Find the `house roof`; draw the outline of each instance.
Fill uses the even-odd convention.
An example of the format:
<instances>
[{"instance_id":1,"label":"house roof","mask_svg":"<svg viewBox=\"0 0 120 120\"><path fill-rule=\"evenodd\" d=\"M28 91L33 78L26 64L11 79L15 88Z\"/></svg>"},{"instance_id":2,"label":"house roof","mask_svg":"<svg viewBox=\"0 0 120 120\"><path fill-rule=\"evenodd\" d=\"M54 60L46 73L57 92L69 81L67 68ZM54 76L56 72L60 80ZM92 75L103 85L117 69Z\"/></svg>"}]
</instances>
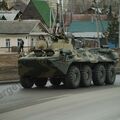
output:
<instances>
[{"instance_id":1,"label":"house roof","mask_svg":"<svg viewBox=\"0 0 120 120\"><path fill-rule=\"evenodd\" d=\"M74 37L80 38L78 37L89 38L97 38L98 36L97 32L76 32L72 33ZM102 38L103 36L102 32L99 32L99 38Z\"/></svg>"},{"instance_id":2,"label":"house roof","mask_svg":"<svg viewBox=\"0 0 120 120\"><path fill-rule=\"evenodd\" d=\"M93 23L90 19L90 21L73 21L68 28L68 31L73 33L74 32L96 32L97 31L96 22L97 21L93 21ZM99 32L103 32L107 30L108 26L108 21L104 21L104 20L100 22L99 23Z\"/></svg>"},{"instance_id":3,"label":"house roof","mask_svg":"<svg viewBox=\"0 0 120 120\"><path fill-rule=\"evenodd\" d=\"M72 20L76 21L74 20L78 21L76 20L80 20L91 21L89 20L93 19L95 20L96 18L96 14L72 14ZM101 20L107 20L108 18L109 17L105 14L101 14L99 15Z\"/></svg>"},{"instance_id":4,"label":"house roof","mask_svg":"<svg viewBox=\"0 0 120 120\"><path fill-rule=\"evenodd\" d=\"M1 18L0 16L1 20L3 17L7 20L15 20L16 16L18 15L20 11L19 10L15 11L2 11L4 10L0 11L0 14Z\"/></svg>"},{"instance_id":5,"label":"house roof","mask_svg":"<svg viewBox=\"0 0 120 120\"><path fill-rule=\"evenodd\" d=\"M31 0L26 8L23 13L21 17L22 19L27 20L25 19L30 19L41 20L43 24L44 24L48 27L50 27L50 8L47 2L42 0ZM53 17L51 14L51 23L53 21Z\"/></svg>"},{"instance_id":6,"label":"house roof","mask_svg":"<svg viewBox=\"0 0 120 120\"><path fill-rule=\"evenodd\" d=\"M4 16L5 15L0 15L0 20L3 20Z\"/></svg>"},{"instance_id":7,"label":"house roof","mask_svg":"<svg viewBox=\"0 0 120 120\"><path fill-rule=\"evenodd\" d=\"M15 21L0 21L0 34L28 34L32 31L34 27L38 25L40 22L39 20L23 20L19 21L17 20Z\"/></svg>"},{"instance_id":8,"label":"house roof","mask_svg":"<svg viewBox=\"0 0 120 120\"><path fill-rule=\"evenodd\" d=\"M50 8L47 2L46 1L38 0L31 0L36 9L40 15L40 17L41 15L43 19L47 25L48 27L50 24Z\"/></svg>"}]
</instances>

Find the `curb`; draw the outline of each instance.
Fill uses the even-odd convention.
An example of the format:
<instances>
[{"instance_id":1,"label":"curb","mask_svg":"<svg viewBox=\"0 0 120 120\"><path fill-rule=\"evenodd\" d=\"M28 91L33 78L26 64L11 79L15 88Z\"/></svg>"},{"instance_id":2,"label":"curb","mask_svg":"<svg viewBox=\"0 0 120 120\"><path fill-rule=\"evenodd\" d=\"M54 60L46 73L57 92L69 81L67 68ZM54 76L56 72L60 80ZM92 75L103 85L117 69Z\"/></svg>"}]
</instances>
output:
<instances>
[{"instance_id":1,"label":"curb","mask_svg":"<svg viewBox=\"0 0 120 120\"><path fill-rule=\"evenodd\" d=\"M8 80L10 81L6 80L7 81L3 80L5 81L0 81L0 84L6 84L15 83L19 83L21 81L17 80Z\"/></svg>"}]
</instances>

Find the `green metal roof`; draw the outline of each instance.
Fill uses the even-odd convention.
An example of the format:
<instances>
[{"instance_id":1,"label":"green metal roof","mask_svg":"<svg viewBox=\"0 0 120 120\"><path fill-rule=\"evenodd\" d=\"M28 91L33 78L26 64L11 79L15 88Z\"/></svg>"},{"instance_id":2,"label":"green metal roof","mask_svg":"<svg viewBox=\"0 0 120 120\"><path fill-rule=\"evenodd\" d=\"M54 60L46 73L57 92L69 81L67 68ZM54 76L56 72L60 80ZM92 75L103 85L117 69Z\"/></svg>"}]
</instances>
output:
<instances>
[{"instance_id":1,"label":"green metal roof","mask_svg":"<svg viewBox=\"0 0 120 120\"><path fill-rule=\"evenodd\" d=\"M73 21L68 28L68 31L71 32L96 32L97 31L96 22L97 21L93 21L93 23L90 19L90 21ZM108 26L108 21L102 21L100 22L99 23L99 32L103 32L107 30Z\"/></svg>"},{"instance_id":2,"label":"green metal roof","mask_svg":"<svg viewBox=\"0 0 120 120\"><path fill-rule=\"evenodd\" d=\"M47 2L46 1L38 0L32 0L32 2L36 8L39 14L40 14L47 25L48 26L50 26L50 8Z\"/></svg>"}]
</instances>

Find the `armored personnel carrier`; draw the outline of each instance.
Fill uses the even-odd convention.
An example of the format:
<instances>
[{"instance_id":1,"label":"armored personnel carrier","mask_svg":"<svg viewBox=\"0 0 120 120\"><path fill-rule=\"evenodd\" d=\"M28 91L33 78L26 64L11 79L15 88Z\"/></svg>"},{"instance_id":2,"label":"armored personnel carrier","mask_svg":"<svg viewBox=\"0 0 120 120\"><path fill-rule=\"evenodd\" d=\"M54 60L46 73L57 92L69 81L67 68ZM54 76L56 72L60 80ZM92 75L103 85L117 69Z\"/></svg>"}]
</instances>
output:
<instances>
[{"instance_id":1,"label":"armored personnel carrier","mask_svg":"<svg viewBox=\"0 0 120 120\"><path fill-rule=\"evenodd\" d=\"M119 59L118 55L115 51L108 48L79 48L75 49L71 43L63 39L58 39L57 41L52 44L50 48L44 49L45 48L40 49L36 49L31 52L27 55L23 57L20 58L18 62L18 73L19 71L21 85L25 88L31 88L34 84L38 87L44 87L49 79L50 83L54 86L58 86L62 83L64 84L66 88L78 88L79 86L83 86L87 87L91 85L92 82L95 85L100 86L105 84L110 85L114 84L116 76L115 66Z\"/></svg>"}]
</instances>

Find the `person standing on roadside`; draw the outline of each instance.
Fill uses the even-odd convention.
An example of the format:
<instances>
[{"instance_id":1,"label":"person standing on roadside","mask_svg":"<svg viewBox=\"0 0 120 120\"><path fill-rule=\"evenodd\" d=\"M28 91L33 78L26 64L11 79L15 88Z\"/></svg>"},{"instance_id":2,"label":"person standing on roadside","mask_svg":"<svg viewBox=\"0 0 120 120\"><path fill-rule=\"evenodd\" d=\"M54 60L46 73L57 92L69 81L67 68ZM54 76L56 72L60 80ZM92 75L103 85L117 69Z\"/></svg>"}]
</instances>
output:
<instances>
[{"instance_id":1,"label":"person standing on roadside","mask_svg":"<svg viewBox=\"0 0 120 120\"><path fill-rule=\"evenodd\" d=\"M21 38L20 43L20 52L23 52L24 50L24 42Z\"/></svg>"}]
</instances>

